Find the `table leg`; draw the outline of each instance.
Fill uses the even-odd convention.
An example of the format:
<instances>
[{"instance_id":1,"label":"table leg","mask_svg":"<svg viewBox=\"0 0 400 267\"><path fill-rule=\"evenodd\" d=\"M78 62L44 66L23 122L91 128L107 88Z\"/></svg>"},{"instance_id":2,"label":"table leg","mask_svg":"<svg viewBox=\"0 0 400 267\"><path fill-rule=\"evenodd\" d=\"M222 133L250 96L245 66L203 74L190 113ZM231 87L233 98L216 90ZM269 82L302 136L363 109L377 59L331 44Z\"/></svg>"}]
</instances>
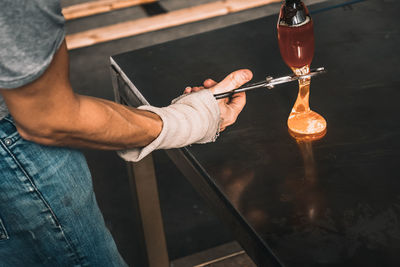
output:
<instances>
[{"instance_id":1,"label":"table leg","mask_svg":"<svg viewBox=\"0 0 400 267\"><path fill-rule=\"evenodd\" d=\"M147 262L149 267L165 267L169 266L169 261L161 213L156 179L152 155L149 155L137 163L129 162L128 165L128 172L134 204L138 209L138 214L141 221L141 232L144 239L144 244L147 255Z\"/></svg>"}]
</instances>

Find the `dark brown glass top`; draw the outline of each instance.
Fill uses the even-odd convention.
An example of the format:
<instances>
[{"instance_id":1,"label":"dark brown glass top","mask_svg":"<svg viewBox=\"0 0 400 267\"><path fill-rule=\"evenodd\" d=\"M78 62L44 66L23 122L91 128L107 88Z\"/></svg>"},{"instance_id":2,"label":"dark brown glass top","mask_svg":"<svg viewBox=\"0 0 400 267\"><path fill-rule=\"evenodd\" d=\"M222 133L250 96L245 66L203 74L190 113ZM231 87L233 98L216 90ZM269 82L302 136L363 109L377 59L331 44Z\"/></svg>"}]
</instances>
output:
<instances>
[{"instance_id":1,"label":"dark brown glass top","mask_svg":"<svg viewBox=\"0 0 400 267\"><path fill-rule=\"evenodd\" d=\"M268 244L282 262L288 266L400 266L400 93L399 53L400 27L398 20L399 1L387 1L369 0L345 8L323 9L343 2L335 1L309 7L314 20L315 38L315 55L311 67L325 67L329 72L311 80L310 107L325 117L329 127L324 139L310 143L298 143L288 134L286 121L297 95L297 83L286 84L269 91L261 89L247 93L247 105L236 124L223 132L216 143L190 146L189 150L236 209L264 242ZM250 68L254 73L254 82L261 80L268 75L277 76L290 73L290 69L283 63L278 49L276 33L276 15L240 24L219 30L115 56L114 60L149 102L157 106L167 105L188 86L199 85L208 77L218 80L237 68Z\"/></svg>"}]
</instances>

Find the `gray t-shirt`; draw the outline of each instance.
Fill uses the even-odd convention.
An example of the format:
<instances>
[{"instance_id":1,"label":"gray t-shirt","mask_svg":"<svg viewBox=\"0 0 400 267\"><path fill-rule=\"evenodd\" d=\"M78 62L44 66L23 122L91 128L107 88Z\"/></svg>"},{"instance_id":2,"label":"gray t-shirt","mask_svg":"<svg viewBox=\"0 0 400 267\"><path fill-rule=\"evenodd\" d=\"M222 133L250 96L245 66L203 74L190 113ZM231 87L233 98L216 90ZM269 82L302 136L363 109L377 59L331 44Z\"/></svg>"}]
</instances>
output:
<instances>
[{"instance_id":1,"label":"gray t-shirt","mask_svg":"<svg viewBox=\"0 0 400 267\"><path fill-rule=\"evenodd\" d=\"M65 36L65 21L61 12L61 8L59 0L0 0L0 89L13 89L27 84L37 79L47 68L51 62L54 55L60 46ZM8 111L2 97L0 95L0 119L7 115Z\"/></svg>"}]
</instances>

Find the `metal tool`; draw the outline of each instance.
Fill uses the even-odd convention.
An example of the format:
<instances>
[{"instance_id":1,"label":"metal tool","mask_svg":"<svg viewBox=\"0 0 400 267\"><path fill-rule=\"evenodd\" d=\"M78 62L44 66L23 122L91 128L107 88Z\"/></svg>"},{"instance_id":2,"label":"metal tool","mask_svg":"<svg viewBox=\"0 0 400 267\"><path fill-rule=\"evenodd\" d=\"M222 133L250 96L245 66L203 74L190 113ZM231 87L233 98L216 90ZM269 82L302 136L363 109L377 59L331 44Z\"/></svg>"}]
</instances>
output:
<instances>
[{"instance_id":1,"label":"metal tool","mask_svg":"<svg viewBox=\"0 0 400 267\"><path fill-rule=\"evenodd\" d=\"M304 75L300 75L298 76L294 74L276 78L269 76L263 81L247 85L244 86L229 92L217 94L214 95L216 99L220 99L228 97L231 97L233 94L259 88L264 88L271 89L275 87L275 85L281 84L298 80L303 78L307 78L315 76L322 73L325 73L326 71L324 67L318 67L320 68L311 69L309 73Z\"/></svg>"}]
</instances>

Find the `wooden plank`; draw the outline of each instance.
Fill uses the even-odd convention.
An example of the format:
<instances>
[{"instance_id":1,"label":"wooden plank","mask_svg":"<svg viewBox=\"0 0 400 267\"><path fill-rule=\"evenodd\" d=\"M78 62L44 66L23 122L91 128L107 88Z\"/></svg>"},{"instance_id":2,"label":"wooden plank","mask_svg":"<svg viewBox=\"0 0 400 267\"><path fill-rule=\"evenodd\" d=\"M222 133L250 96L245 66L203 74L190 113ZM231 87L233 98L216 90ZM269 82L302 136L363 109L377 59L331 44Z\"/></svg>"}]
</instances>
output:
<instances>
[{"instance_id":1,"label":"wooden plank","mask_svg":"<svg viewBox=\"0 0 400 267\"><path fill-rule=\"evenodd\" d=\"M130 7L132 6L157 2L157 0L95 0L97 1L92 1L74 5L63 8L62 12L66 20L70 20L93 15L107 12L119 9Z\"/></svg>"},{"instance_id":2,"label":"wooden plank","mask_svg":"<svg viewBox=\"0 0 400 267\"><path fill-rule=\"evenodd\" d=\"M214 260L215 261L210 261L193 267L257 267L248 255L243 251L243 253L238 253L227 256L223 258Z\"/></svg>"},{"instance_id":3,"label":"wooden plank","mask_svg":"<svg viewBox=\"0 0 400 267\"><path fill-rule=\"evenodd\" d=\"M232 242L225 244L210 249L187 256L183 258L177 259L171 262L171 267L236 267L238 266L243 267L257 267L237 242Z\"/></svg>"},{"instance_id":4,"label":"wooden plank","mask_svg":"<svg viewBox=\"0 0 400 267\"><path fill-rule=\"evenodd\" d=\"M66 36L67 46L70 50L109 41L167 28L184 24L203 20L236 12L269 4L273 2L280 2L280 0L222 0L173 11L168 13L146 18L138 19L112 25L94 29Z\"/></svg>"}]
</instances>

